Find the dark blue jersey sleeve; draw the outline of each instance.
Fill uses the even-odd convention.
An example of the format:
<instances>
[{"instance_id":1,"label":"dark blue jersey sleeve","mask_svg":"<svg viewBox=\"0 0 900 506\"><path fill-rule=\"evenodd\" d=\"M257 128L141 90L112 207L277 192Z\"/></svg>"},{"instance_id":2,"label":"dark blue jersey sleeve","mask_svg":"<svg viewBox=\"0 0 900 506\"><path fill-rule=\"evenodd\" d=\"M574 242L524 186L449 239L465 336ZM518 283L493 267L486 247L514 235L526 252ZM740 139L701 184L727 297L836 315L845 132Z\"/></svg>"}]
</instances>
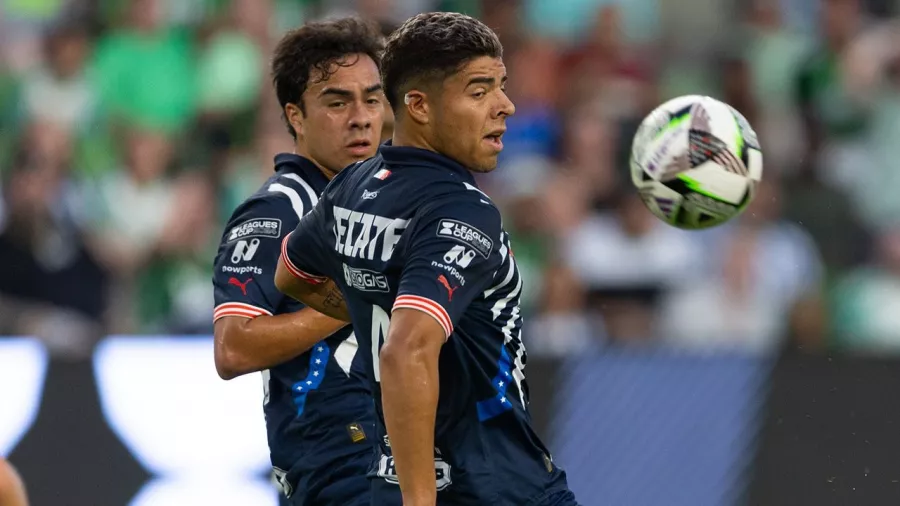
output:
<instances>
[{"instance_id":1,"label":"dark blue jersey sleeve","mask_svg":"<svg viewBox=\"0 0 900 506\"><path fill-rule=\"evenodd\" d=\"M228 223L216 256L213 279L215 300L214 321L226 316L239 316L249 318L273 314L278 308L284 297L274 286L274 275L280 252L280 246L285 235L293 229L298 220L293 210L283 202L274 198L250 200L237 209Z\"/></svg>"},{"instance_id":2,"label":"dark blue jersey sleeve","mask_svg":"<svg viewBox=\"0 0 900 506\"><path fill-rule=\"evenodd\" d=\"M323 242L324 235L321 231L322 209L321 203L302 218L295 229L286 236L282 244L281 255L288 270L296 277L309 283L316 284L323 282L327 279L324 273L316 266L326 265L320 256L325 250Z\"/></svg>"},{"instance_id":3,"label":"dark blue jersey sleeve","mask_svg":"<svg viewBox=\"0 0 900 506\"><path fill-rule=\"evenodd\" d=\"M440 323L448 337L470 303L482 294L489 285L505 254L501 241L501 219L497 208L470 193L463 198L435 203L417 217L408 244L408 256L402 272L397 296L393 308L410 308L420 310L432 316Z\"/></svg>"}]
</instances>

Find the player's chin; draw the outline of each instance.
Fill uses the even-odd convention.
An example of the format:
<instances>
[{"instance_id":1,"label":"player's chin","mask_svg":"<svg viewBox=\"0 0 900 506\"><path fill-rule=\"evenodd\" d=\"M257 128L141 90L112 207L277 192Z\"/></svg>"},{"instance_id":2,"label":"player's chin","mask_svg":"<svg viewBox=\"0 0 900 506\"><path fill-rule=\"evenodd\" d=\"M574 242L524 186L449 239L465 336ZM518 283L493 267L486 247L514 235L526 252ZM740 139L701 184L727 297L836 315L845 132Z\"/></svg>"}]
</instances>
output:
<instances>
[{"instance_id":1,"label":"player's chin","mask_svg":"<svg viewBox=\"0 0 900 506\"><path fill-rule=\"evenodd\" d=\"M341 165L343 169L344 168L375 156L376 152L374 149L370 152L347 153L342 159Z\"/></svg>"},{"instance_id":2,"label":"player's chin","mask_svg":"<svg viewBox=\"0 0 900 506\"><path fill-rule=\"evenodd\" d=\"M499 153L480 153L481 156L475 157L473 162L468 167L474 172L485 173L490 172L496 169L498 165L498 157Z\"/></svg>"},{"instance_id":3,"label":"player's chin","mask_svg":"<svg viewBox=\"0 0 900 506\"><path fill-rule=\"evenodd\" d=\"M372 148L373 149L348 151L347 155L347 159L352 163L370 158L376 155L378 149Z\"/></svg>"}]
</instances>

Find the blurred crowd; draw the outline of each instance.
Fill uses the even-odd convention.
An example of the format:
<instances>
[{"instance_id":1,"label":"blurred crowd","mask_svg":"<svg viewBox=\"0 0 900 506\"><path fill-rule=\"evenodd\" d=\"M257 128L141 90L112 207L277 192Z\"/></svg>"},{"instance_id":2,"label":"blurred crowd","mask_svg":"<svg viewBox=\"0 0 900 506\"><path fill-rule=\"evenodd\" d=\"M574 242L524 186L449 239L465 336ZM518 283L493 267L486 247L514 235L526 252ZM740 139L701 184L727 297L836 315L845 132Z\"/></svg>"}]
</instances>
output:
<instances>
[{"instance_id":1,"label":"blurred crowd","mask_svg":"<svg viewBox=\"0 0 900 506\"><path fill-rule=\"evenodd\" d=\"M532 355L561 356L616 346L668 346L706 350L900 353L900 294L900 21L900 2L849 0L58 0L2 0L0 12L0 335L37 335L60 354L83 355L98 337L110 334L186 334L211 332L212 305L211 266L225 219L271 172L273 154L293 149L269 82L268 63L272 47L284 31L311 19L354 13L379 21L386 33L409 15L428 10L458 10L484 19L502 38L516 113L509 121L500 168L480 181L502 208L524 279L525 340ZM735 222L704 232L683 232L656 221L631 189L627 163L632 135L643 116L662 101L683 94L710 94L738 108L757 129L764 151L764 183L749 210Z\"/></svg>"}]
</instances>

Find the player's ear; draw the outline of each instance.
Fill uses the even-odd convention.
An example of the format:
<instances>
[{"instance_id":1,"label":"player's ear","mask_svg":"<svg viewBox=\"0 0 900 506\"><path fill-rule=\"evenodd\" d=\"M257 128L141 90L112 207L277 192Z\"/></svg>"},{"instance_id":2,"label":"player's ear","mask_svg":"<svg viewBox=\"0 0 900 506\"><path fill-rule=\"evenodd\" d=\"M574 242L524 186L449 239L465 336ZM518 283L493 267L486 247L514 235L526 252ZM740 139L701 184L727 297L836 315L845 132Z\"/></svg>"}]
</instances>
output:
<instances>
[{"instance_id":1,"label":"player's ear","mask_svg":"<svg viewBox=\"0 0 900 506\"><path fill-rule=\"evenodd\" d=\"M285 117L296 133L298 137L303 136L303 124L304 114L296 104L292 103L289 103L285 106L284 111Z\"/></svg>"},{"instance_id":2,"label":"player's ear","mask_svg":"<svg viewBox=\"0 0 900 506\"><path fill-rule=\"evenodd\" d=\"M427 96L424 92L415 89L407 92L402 98L408 115L411 119L417 123L425 125L429 123L429 106Z\"/></svg>"}]
</instances>

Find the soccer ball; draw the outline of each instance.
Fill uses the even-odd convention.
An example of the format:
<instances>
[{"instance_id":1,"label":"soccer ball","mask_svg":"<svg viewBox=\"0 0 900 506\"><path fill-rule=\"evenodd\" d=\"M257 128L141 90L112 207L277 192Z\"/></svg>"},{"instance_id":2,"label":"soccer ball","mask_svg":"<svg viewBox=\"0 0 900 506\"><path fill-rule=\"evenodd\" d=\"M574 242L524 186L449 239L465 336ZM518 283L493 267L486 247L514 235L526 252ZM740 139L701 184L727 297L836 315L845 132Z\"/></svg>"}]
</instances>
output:
<instances>
[{"instance_id":1,"label":"soccer ball","mask_svg":"<svg viewBox=\"0 0 900 506\"><path fill-rule=\"evenodd\" d=\"M732 107L711 97L692 95L673 99L659 106L644 119L634 137L630 163L632 180L645 204L654 215L670 225L685 229L703 229L721 224L740 214L752 200L762 175L762 153L756 134L746 119Z\"/></svg>"}]
</instances>

